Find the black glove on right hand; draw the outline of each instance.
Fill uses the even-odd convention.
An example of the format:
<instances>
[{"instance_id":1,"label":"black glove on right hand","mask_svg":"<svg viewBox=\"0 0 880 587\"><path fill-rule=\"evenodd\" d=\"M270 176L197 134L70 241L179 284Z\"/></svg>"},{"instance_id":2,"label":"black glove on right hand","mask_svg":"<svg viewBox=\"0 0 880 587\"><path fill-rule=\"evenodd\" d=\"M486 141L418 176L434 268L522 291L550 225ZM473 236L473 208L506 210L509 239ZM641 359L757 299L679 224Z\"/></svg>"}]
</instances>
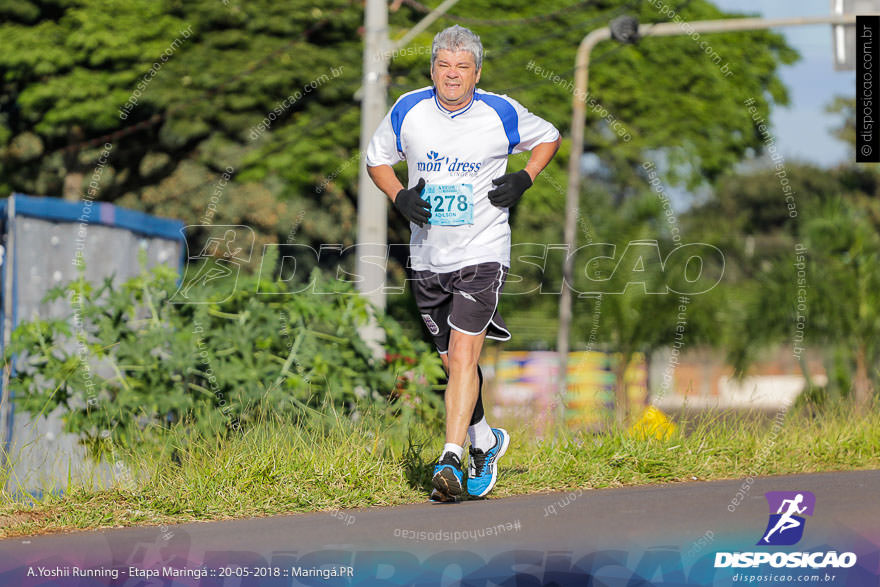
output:
<instances>
[{"instance_id":1,"label":"black glove on right hand","mask_svg":"<svg viewBox=\"0 0 880 587\"><path fill-rule=\"evenodd\" d=\"M415 187L408 189L403 189L399 191L394 201L395 206L407 220L416 224L421 227L426 223L431 216L430 204L426 201L422 199L420 195L425 185L425 180L421 177L418 183Z\"/></svg>"}]
</instances>

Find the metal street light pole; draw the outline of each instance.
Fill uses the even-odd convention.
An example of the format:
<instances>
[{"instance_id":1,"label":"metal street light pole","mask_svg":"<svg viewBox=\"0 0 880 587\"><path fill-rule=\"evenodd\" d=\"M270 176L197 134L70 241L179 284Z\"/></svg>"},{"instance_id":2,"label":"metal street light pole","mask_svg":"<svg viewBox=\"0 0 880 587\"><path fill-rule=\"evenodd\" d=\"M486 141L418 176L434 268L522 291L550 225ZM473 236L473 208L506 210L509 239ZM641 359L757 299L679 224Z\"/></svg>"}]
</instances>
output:
<instances>
[{"instance_id":1,"label":"metal street light pole","mask_svg":"<svg viewBox=\"0 0 880 587\"><path fill-rule=\"evenodd\" d=\"M570 327L572 313L573 259L571 255L575 247L575 234L581 178L580 164L583 153L583 143L590 53L597 44L612 37L612 27L604 27L588 33L580 42L575 61L575 89L572 104L571 134L572 144L568 170L568 187L566 195L566 206L564 236L568 254L564 257L563 274L564 280L559 309L559 327L556 350L559 354L559 370L557 384L557 413L561 422L564 415L564 400L567 387L567 375ZM764 29L780 27L822 24L842 25L855 23L856 18L854 14L818 17L800 17L773 19L754 18L701 21L675 23L671 22L653 24L638 27L638 35L642 37L689 35L696 33L716 33Z\"/></svg>"}]
</instances>

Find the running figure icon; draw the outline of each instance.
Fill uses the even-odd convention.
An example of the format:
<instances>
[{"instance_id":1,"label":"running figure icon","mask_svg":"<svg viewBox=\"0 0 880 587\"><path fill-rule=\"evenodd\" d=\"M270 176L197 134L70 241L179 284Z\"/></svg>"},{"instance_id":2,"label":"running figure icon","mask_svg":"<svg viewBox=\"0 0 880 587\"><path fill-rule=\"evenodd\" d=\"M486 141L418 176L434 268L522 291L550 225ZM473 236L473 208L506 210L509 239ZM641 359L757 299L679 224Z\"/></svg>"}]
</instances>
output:
<instances>
[{"instance_id":1,"label":"running figure icon","mask_svg":"<svg viewBox=\"0 0 880 587\"><path fill-rule=\"evenodd\" d=\"M765 493L769 508L769 519L763 536L757 544L761 546L772 545L778 546L796 544L802 538L806 522L805 516L812 516L814 511L816 498L813 493L808 491L775 491Z\"/></svg>"},{"instance_id":2,"label":"running figure icon","mask_svg":"<svg viewBox=\"0 0 880 587\"><path fill-rule=\"evenodd\" d=\"M782 514L774 527L764 536L763 541L769 544L769 537L776 532L780 534L787 530L801 526L802 522L792 516L795 514L802 514L807 510L807 506L799 507L804 498L803 494L798 493L795 498L783 501L776 513ZM784 514L782 511L788 503L788 508Z\"/></svg>"},{"instance_id":3,"label":"running figure icon","mask_svg":"<svg viewBox=\"0 0 880 587\"><path fill-rule=\"evenodd\" d=\"M199 231L197 240L201 240L201 232L208 232L206 241L197 255L187 254L183 277L176 293L168 300L172 303L217 303L225 301L231 297L236 290L238 276L243 265L250 262L255 242L255 234L252 228L240 225L194 225L186 228Z\"/></svg>"}]
</instances>

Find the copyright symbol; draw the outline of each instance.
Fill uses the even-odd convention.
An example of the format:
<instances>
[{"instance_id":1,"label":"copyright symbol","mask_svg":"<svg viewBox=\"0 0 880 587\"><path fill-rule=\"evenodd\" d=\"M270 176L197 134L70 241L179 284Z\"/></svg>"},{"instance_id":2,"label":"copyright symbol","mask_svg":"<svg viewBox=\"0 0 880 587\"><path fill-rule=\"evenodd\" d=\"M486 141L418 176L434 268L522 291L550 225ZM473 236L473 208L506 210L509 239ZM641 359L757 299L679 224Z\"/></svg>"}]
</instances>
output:
<instances>
[{"instance_id":1,"label":"copyright symbol","mask_svg":"<svg viewBox=\"0 0 880 587\"><path fill-rule=\"evenodd\" d=\"M867 156L871 155L872 151L872 149L870 145L862 145L860 149L862 155L867 157Z\"/></svg>"}]
</instances>

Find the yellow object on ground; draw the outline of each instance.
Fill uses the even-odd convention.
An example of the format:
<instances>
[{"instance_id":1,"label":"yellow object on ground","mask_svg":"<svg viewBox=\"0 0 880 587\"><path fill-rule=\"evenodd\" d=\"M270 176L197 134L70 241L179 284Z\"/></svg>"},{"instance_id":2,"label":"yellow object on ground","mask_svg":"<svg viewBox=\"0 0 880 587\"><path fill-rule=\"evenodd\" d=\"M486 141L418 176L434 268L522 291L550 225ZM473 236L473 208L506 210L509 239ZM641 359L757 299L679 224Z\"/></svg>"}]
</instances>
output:
<instances>
[{"instance_id":1,"label":"yellow object on ground","mask_svg":"<svg viewBox=\"0 0 880 587\"><path fill-rule=\"evenodd\" d=\"M631 433L636 436L642 438L654 437L661 440L665 440L669 438L675 433L677 426L660 410L650 405L643 413L639 419L631 428Z\"/></svg>"}]
</instances>

